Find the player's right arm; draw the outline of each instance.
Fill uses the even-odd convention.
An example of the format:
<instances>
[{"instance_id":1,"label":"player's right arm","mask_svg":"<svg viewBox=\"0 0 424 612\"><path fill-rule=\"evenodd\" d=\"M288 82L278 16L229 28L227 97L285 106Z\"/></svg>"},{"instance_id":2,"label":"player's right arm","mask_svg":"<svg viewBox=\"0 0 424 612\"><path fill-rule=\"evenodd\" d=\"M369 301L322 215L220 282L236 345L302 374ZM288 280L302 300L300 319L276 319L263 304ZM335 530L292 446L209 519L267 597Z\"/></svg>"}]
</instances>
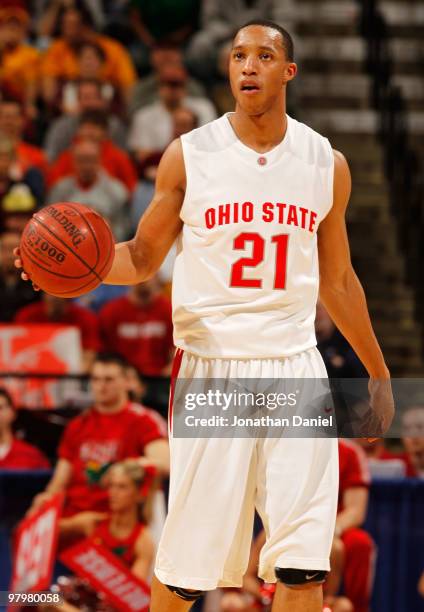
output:
<instances>
[{"instance_id":1,"label":"player's right arm","mask_svg":"<svg viewBox=\"0 0 424 612\"><path fill-rule=\"evenodd\" d=\"M42 505L57 493L65 491L70 481L72 474L72 464L67 460L61 457L57 463L52 477L44 491L35 496L29 509L28 514L31 514L41 507Z\"/></svg>"},{"instance_id":2,"label":"player's right arm","mask_svg":"<svg viewBox=\"0 0 424 612\"><path fill-rule=\"evenodd\" d=\"M118 243L115 248L115 258L110 272L104 281L106 284L127 285L136 284L148 279L156 273L181 230L183 224L179 216L185 193L186 178L181 141L179 139L172 142L165 152L158 167L155 192L153 199L140 221L135 237L130 241Z\"/></svg>"}]
</instances>

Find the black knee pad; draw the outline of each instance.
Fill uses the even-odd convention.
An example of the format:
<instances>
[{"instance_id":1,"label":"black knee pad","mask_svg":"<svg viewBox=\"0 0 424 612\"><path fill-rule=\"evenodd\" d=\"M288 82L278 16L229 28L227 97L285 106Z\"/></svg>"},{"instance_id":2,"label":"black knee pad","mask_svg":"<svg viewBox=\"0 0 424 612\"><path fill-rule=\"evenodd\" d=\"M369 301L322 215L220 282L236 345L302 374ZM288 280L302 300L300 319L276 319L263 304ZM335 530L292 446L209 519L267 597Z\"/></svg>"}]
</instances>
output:
<instances>
[{"instance_id":1,"label":"black knee pad","mask_svg":"<svg viewBox=\"0 0 424 612\"><path fill-rule=\"evenodd\" d=\"M324 582L328 572L323 570L307 570L275 567L275 573L277 580L289 587L293 587L312 583L313 584L319 584Z\"/></svg>"},{"instance_id":2,"label":"black knee pad","mask_svg":"<svg viewBox=\"0 0 424 612\"><path fill-rule=\"evenodd\" d=\"M179 597L185 601L194 602L200 598L204 595L204 591L196 590L190 590L170 585L165 585L169 590Z\"/></svg>"}]
</instances>

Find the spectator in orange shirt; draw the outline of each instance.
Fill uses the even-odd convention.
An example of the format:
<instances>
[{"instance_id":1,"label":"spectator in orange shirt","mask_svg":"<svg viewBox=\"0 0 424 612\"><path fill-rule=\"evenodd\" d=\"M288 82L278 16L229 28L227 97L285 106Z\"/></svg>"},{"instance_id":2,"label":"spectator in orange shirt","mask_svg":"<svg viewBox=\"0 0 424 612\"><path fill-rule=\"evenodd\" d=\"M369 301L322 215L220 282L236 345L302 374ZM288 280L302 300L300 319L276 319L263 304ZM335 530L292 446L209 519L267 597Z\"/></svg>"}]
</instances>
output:
<instances>
[{"instance_id":1,"label":"spectator in orange shirt","mask_svg":"<svg viewBox=\"0 0 424 612\"><path fill-rule=\"evenodd\" d=\"M48 460L41 451L34 446L16 438L13 433L12 425L16 417L14 405L10 394L4 389L0 387L0 469L26 470L31 469L49 469L50 465Z\"/></svg>"},{"instance_id":2,"label":"spectator in orange shirt","mask_svg":"<svg viewBox=\"0 0 424 612\"><path fill-rule=\"evenodd\" d=\"M78 77L78 59L77 52L83 43L93 41L98 43L106 54L106 60L102 72L102 80L112 82L120 91L123 99L128 101L136 79L136 75L130 56L122 45L111 38L98 34L93 30L91 16L81 8L70 7L63 9L61 17L61 37L54 41L45 54L42 65L43 85L43 97L49 105L57 98L60 81L69 81Z\"/></svg>"},{"instance_id":3,"label":"spectator in orange shirt","mask_svg":"<svg viewBox=\"0 0 424 612\"><path fill-rule=\"evenodd\" d=\"M34 167L41 171L44 177L47 173L47 161L43 151L39 148L24 141L23 137L25 125L25 120L24 111L22 103L15 99L4 99L0 101L0 133L8 137L13 143L15 147L17 165L20 174L24 174L30 167Z\"/></svg>"},{"instance_id":4,"label":"spectator in orange shirt","mask_svg":"<svg viewBox=\"0 0 424 612\"><path fill-rule=\"evenodd\" d=\"M100 343L97 318L92 312L85 308L76 304L68 299L56 297L43 292L41 301L25 306L19 310L15 317L15 322L20 324L29 323L52 323L76 326L80 330L83 353L83 367L84 371L88 370L97 352L100 348Z\"/></svg>"},{"instance_id":5,"label":"spectator in orange shirt","mask_svg":"<svg viewBox=\"0 0 424 612\"><path fill-rule=\"evenodd\" d=\"M0 7L0 86L8 95L19 98L25 105L26 111L31 117L37 113L34 104L38 90L38 81L40 73L40 55L38 51L25 43L29 21L29 15L23 7L10 5L3 0Z\"/></svg>"},{"instance_id":6,"label":"spectator in orange shirt","mask_svg":"<svg viewBox=\"0 0 424 612\"><path fill-rule=\"evenodd\" d=\"M115 145L108 137L108 119L106 114L99 111L89 111L81 117L79 127L74 141L81 141L85 140L94 142L100 147L101 153L101 165L111 176L119 180L131 192L135 189L137 182L137 174L134 166L128 154ZM73 174L75 169L74 166L72 150L69 149L63 152L51 167L48 176L48 186L51 187L60 179Z\"/></svg>"}]
</instances>

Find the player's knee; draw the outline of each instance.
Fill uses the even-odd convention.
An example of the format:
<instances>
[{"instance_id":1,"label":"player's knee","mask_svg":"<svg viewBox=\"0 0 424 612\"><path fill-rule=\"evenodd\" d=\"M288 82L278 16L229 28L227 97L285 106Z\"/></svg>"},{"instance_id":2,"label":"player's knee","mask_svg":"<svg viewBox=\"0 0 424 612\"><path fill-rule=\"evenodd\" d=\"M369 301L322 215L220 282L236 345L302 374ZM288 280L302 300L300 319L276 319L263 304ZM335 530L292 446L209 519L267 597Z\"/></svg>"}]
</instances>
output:
<instances>
[{"instance_id":1,"label":"player's knee","mask_svg":"<svg viewBox=\"0 0 424 612\"><path fill-rule=\"evenodd\" d=\"M323 570L308 570L288 568L283 568L275 567L275 574L278 581L290 588L301 589L321 585L325 580L328 572Z\"/></svg>"},{"instance_id":2,"label":"player's knee","mask_svg":"<svg viewBox=\"0 0 424 612\"><path fill-rule=\"evenodd\" d=\"M204 591L188 589L183 588L170 585L165 585L167 588L181 599L185 601L192 602L196 601L204 595Z\"/></svg>"}]
</instances>

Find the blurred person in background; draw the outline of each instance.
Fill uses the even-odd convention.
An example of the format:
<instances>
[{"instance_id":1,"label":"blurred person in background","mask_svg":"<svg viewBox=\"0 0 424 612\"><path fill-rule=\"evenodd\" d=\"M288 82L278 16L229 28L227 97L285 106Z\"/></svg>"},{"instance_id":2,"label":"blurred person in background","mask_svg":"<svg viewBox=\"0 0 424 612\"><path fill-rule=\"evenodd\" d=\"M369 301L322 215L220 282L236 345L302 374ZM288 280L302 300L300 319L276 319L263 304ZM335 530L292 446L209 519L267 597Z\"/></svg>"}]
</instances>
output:
<instances>
[{"instance_id":1,"label":"blurred person in background","mask_svg":"<svg viewBox=\"0 0 424 612\"><path fill-rule=\"evenodd\" d=\"M62 111L67 114L73 114L77 112L79 108L78 97L78 81L88 79L98 80L101 84L101 94L110 109L119 115L124 115L126 110L123 102L120 98L120 91L109 81L102 78L102 74L106 60L106 54L100 45L94 42L83 43L77 51L78 65L78 74L77 78L64 83L61 89L59 105Z\"/></svg>"},{"instance_id":2,"label":"blurred person in background","mask_svg":"<svg viewBox=\"0 0 424 612\"><path fill-rule=\"evenodd\" d=\"M18 99L6 99L0 100L0 135L3 135L10 139L14 145L16 154L16 164L15 173L19 173L21 176L32 167L37 168L46 178L47 170L47 160L43 151L38 147L24 141L25 119L23 104Z\"/></svg>"},{"instance_id":3,"label":"blurred person in background","mask_svg":"<svg viewBox=\"0 0 424 612\"><path fill-rule=\"evenodd\" d=\"M102 80L109 81L119 89L123 100L129 101L132 88L136 79L133 63L126 49L118 42L108 37L96 33L93 28L90 13L81 7L63 7L60 18L60 28L61 34L48 48L43 58L42 69L42 94L45 101L48 105L54 105L60 88L60 83L77 78L78 74L78 60L77 51L84 42L95 42L101 46L105 53L106 59L102 72Z\"/></svg>"},{"instance_id":4,"label":"blurred person in background","mask_svg":"<svg viewBox=\"0 0 424 612\"><path fill-rule=\"evenodd\" d=\"M146 0L130 0L130 5L129 13L130 21L138 41L132 46L132 53L140 73L145 72L149 66L149 51L159 43L170 43L180 46L187 42L189 37L197 27L198 17L201 1L197 0Z\"/></svg>"},{"instance_id":5,"label":"blurred person in background","mask_svg":"<svg viewBox=\"0 0 424 612\"><path fill-rule=\"evenodd\" d=\"M42 174L37 168L31 167L24 173L20 173L16 163L17 158L15 144L8 138L0 134L0 233L8 230L22 232L25 225L32 215L44 202L44 182Z\"/></svg>"},{"instance_id":6,"label":"blurred person in background","mask_svg":"<svg viewBox=\"0 0 424 612\"><path fill-rule=\"evenodd\" d=\"M153 71L148 75L137 81L133 90L129 107L129 112L131 115L142 107L155 103L159 100L159 91L162 72L167 70L168 67L174 65L180 67L184 65L182 50L175 45L163 43L153 47L150 53L150 63ZM187 95L190 97L207 97L206 91L201 83L189 75L187 81Z\"/></svg>"},{"instance_id":7,"label":"blurred person in background","mask_svg":"<svg viewBox=\"0 0 424 612\"><path fill-rule=\"evenodd\" d=\"M143 161L140 165L140 181L135 191L132 199L131 214L131 230L135 232L141 217L147 208L153 196L158 166L164 150L152 151L146 156L144 156ZM171 139L178 138L182 135L194 129L198 126L198 119L196 114L189 108L183 107L179 107L172 112L173 132Z\"/></svg>"},{"instance_id":8,"label":"blurred person in background","mask_svg":"<svg viewBox=\"0 0 424 612\"><path fill-rule=\"evenodd\" d=\"M61 153L70 147L80 125L81 117L90 112L97 113L105 113L107 117L108 136L118 147L125 148L126 144L126 128L119 118L109 112L107 100L102 96L102 83L96 80L90 79L79 80L76 91L77 103L76 112L71 115L64 115L53 121L47 131L44 143L44 147L47 156L50 162L54 162Z\"/></svg>"},{"instance_id":9,"label":"blurred person in background","mask_svg":"<svg viewBox=\"0 0 424 612\"><path fill-rule=\"evenodd\" d=\"M157 276L149 280L131 287L125 296L112 300L103 307L99 314L99 320L102 339L106 349L120 354L144 376L166 376L170 374L174 350L171 305L169 298L162 294Z\"/></svg>"},{"instance_id":10,"label":"blurred person in background","mask_svg":"<svg viewBox=\"0 0 424 612\"><path fill-rule=\"evenodd\" d=\"M31 117L36 116L37 112L35 102L37 96L40 72L40 53L25 42L30 18L24 4L11 0L3 0L0 4L0 87L8 96L18 98L24 105L26 114Z\"/></svg>"},{"instance_id":11,"label":"blurred person in background","mask_svg":"<svg viewBox=\"0 0 424 612\"><path fill-rule=\"evenodd\" d=\"M318 301L316 309L315 330L317 341L317 346L323 358L328 374L328 378L349 378L362 377L366 376L366 372L357 356L347 341L338 330L331 319L322 303Z\"/></svg>"},{"instance_id":12,"label":"blurred person in background","mask_svg":"<svg viewBox=\"0 0 424 612\"><path fill-rule=\"evenodd\" d=\"M16 269L14 265L14 259L13 250L19 246L20 242L20 233L13 231L6 231L0 235L0 301L1 305L0 312L0 322L11 322L19 309L40 299L39 292L34 291L33 287L21 279L20 275L16 275Z\"/></svg>"},{"instance_id":13,"label":"blurred person in background","mask_svg":"<svg viewBox=\"0 0 424 612\"><path fill-rule=\"evenodd\" d=\"M354 442L360 446L367 456L369 470L372 478L385 478L408 477L414 476L414 469L408 457L405 452L394 452L387 448L385 438L380 438L371 443L365 438L355 438Z\"/></svg>"},{"instance_id":14,"label":"blurred person in background","mask_svg":"<svg viewBox=\"0 0 424 612\"><path fill-rule=\"evenodd\" d=\"M104 0L32 0L34 19L39 46L46 47L55 33L58 27L62 10L68 7L82 7L91 17L93 25L96 30L101 30L105 22L104 7L103 9Z\"/></svg>"},{"instance_id":15,"label":"blurred person in background","mask_svg":"<svg viewBox=\"0 0 424 612\"><path fill-rule=\"evenodd\" d=\"M13 423L16 418L16 411L11 396L4 388L0 388L0 469L15 470L46 469L50 468L49 461L39 449L32 445L15 437L13 430Z\"/></svg>"},{"instance_id":16,"label":"blurred person in background","mask_svg":"<svg viewBox=\"0 0 424 612\"><path fill-rule=\"evenodd\" d=\"M91 141L100 146L101 156L101 164L104 170L111 176L122 182L130 193L135 189L137 182L137 175L135 167L129 155L113 143L108 134L108 117L104 111L91 111L87 111L79 118L79 125L74 138L73 144L82 141ZM50 188L60 179L73 174L75 170L72 148L69 148L61 153L57 160L51 166L48 175L48 185Z\"/></svg>"},{"instance_id":17,"label":"blurred person in background","mask_svg":"<svg viewBox=\"0 0 424 612\"><path fill-rule=\"evenodd\" d=\"M46 293L42 293L42 299L35 303L22 307L17 313L13 322L20 324L29 324L33 323L44 324L58 324L76 326L80 330L81 343L83 351L83 361L82 368L85 373L88 370L92 363L96 353L100 348L100 344L98 322L96 317L92 312L68 299L53 296Z\"/></svg>"},{"instance_id":18,"label":"blurred person in background","mask_svg":"<svg viewBox=\"0 0 424 612\"><path fill-rule=\"evenodd\" d=\"M293 0L204 0L201 5L201 12L200 21L201 29L191 38L186 57L189 68L198 78L208 81L211 77L216 76L218 63L222 60L221 56L224 51L226 58L229 53L228 44L234 34L243 24L255 19L268 19L277 23L290 32L294 32L293 15Z\"/></svg>"},{"instance_id":19,"label":"blurred person in background","mask_svg":"<svg viewBox=\"0 0 424 612\"><path fill-rule=\"evenodd\" d=\"M118 557L123 564L128 567L133 575L146 582L150 582L155 550L155 544L148 524L150 519L146 515L146 506L151 505L152 497L152 488L149 482L149 475L144 468L131 461L125 461L112 465L107 471L102 479L102 486L107 490L108 502L108 511L104 513L92 511L86 511L59 520L59 532L63 535L79 538L88 538L96 544L105 548ZM46 606L41 608L43 612L53 611L68 612L90 608L90 611L101 610L105 612L104 603L93 588L77 577L60 578L54 588L63 594L66 605Z\"/></svg>"},{"instance_id":20,"label":"blurred person in background","mask_svg":"<svg viewBox=\"0 0 424 612\"><path fill-rule=\"evenodd\" d=\"M129 230L127 205L129 200L129 192L123 183L110 175L101 166L101 146L90 140L82 140L75 143L72 150L73 169L71 174L57 181L49 191L47 201L49 203L64 201L82 202L87 205L92 207L109 220L116 239L125 241Z\"/></svg>"},{"instance_id":21,"label":"blurred person in background","mask_svg":"<svg viewBox=\"0 0 424 612\"><path fill-rule=\"evenodd\" d=\"M416 404L412 404L403 411L402 418L402 442L406 452L406 458L411 467L409 476L410 475L424 480L424 404L418 401Z\"/></svg>"},{"instance_id":22,"label":"blurred person in background","mask_svg":"<svg viewBox=\"0 0 424 612\"><path fill-rule=\"evenodd\" d=\"M182 66L170 65L160 73L159 101L142 108L134 114L128 137L129 148L135 155L139 163L143 164L144 160L153 152L165 149L171 142L174 130L172 113L178 108L185 107L193 111L197 116L199 126L216 119L216 112L213 105L208 99L199 97L188 97L187 92L187 72Z\"/></svg>"},{"instance_id":23,"label":"blurred person in background","mask_svg":"<svg viewBox=\"0 0 424 612\"><path fill-rule=\"evenodd\" d=\"M94 362L90 374L90 382L94 406L70 421L62 436L58 451L58 461L53 475L45 490L35 497L29 512L33 512L56 493L62 492L66 495L63 516L68 517L84 511L106 512L108 507L107 492L101 487L101 479L111 464L132 458L142 467L151 466L156 468L159 476L169 474L169 448L163 421L155 412L141 405L130 402L128 398L128 385L125 360L116 355L100 354Z\"/></svg>"}]
</instances>

